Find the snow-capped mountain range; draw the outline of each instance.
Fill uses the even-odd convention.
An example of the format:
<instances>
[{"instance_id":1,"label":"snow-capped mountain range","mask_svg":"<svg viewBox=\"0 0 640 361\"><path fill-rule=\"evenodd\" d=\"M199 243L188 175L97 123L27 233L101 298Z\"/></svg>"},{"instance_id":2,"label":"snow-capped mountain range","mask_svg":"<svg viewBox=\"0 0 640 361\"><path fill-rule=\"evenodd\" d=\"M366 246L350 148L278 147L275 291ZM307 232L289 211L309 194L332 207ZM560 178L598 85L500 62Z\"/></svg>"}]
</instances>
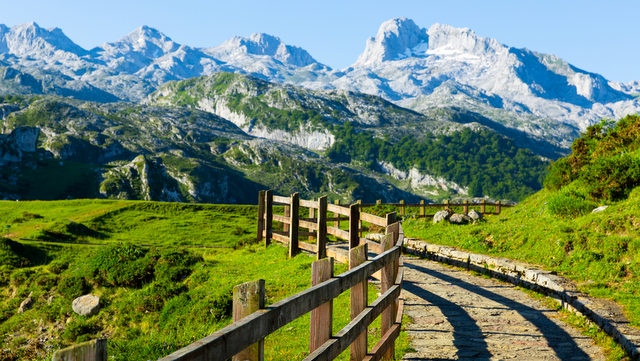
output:
<instances>
[{"instance_id":1,"label":"snow-capped mountain range","mask_svg":"<svg viewBox=\"0 0 640 361\"><path fill-rule=\"evenodd\" d=\"M507 46L494 39L481 37L468 29L436 24L427 29L418 26L411 19L397 18L383 23L375 36L367 40L365 50L350 68L336 70L319 63L305 49L285 44L277 37L265 34L255 34L249 37L233 37L220 45L208 48L197 48L177 43L156 29L142 26L118 41L87 50L77 45L58 28L44 29L33 23L9 27L0 24L0 66L6 69L0 72L0 91L9 92L12 87L100 101L141 100L167 81L183 79L225 71L250 74L267 80L298 85L313 89L343 89L381 96L399 105L420 112L442 107L463 108L480 114L490 120L566 147L579 132L603 117L616 119L640 111L639 82L625 84L609 81L600 75L579 69L555 56Z\"/></svg>"}]
</instances>

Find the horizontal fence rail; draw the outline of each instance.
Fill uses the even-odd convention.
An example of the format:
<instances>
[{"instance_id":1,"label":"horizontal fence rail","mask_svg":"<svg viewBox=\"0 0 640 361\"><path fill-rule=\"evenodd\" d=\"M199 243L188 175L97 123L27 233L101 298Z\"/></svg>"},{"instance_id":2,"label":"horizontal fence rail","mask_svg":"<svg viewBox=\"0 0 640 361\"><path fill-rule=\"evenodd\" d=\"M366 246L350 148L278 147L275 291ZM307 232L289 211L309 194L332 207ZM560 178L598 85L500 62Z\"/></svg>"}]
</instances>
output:
<instances>
[{"instance_id":1,"label":"horizontal fence rail","mask_svg":"<svg viewBox=\"0 0 640 361\"><path fill-rule=\"evenodd\" d=\"M404 237L401 224L395 221L395 213L381 217L364 213L358 205L343 206L328 203L325 196L315 201L301 200L296 193L289 197L275 196L269 191L260 191L257 240L264 240L267 247L272 239L288 244L290 257L294 255L301 249L316 253L318 258L312 265L311 287L303 291L268 306L263 305L256 311L236 321L235 288L234 293L234 322L227 326L159 360L162 361L187 361L241 359L264 359L262 343L266 337L299 317L311 312L309 354L305 360L331 360L351 346L351 360L393 360L394 345L402 324L403 303L400 299L403 275L400 258ZM349 242L349 270L337 276L333 276L333 260L326 257L326 234L333 234L338 238ZM347 290L351 290L351 322L336 334L330 334L333 315L332 300ZM377 317L381 317L381 338L371 351L367 351L367 328ZM385 234L379 242L361 239L362 221L380 228ZM381 295L370 304L367 300L368 278L379 273ZM243 289L258 289L262 286L260 299L264 299L264 281L260 280L237 286ZM273 215L273 204L285 205L285 215ZM333 227L327 227L329 211L338 219ZM316 238L316 244L299 241L302 236ZM309 218L300 217L300 207L309 209ZM340 229L340 221L348 221L349 230ZM378 254L371 259L367 260L369 247ZM273 221L280 223L281 230L273 230Z\"/></svg>"}]
</instances>

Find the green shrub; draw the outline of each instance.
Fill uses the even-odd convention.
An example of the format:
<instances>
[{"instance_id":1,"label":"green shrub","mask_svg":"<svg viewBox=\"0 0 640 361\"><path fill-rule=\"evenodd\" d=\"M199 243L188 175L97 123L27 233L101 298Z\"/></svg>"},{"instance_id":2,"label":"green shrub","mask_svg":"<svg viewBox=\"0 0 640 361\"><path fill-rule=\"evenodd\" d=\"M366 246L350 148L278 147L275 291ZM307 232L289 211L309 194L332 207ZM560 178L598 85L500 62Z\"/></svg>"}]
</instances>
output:
<instances>
[{"instance_id":1,"label":"green shrub","mask_svg":"<svg viewBox=\"0 0 640 361\"><path fill-rule=\"evenodd\" d=\"M567 158L560 158L549 166L547 175L544 180L544 184L545 188L553 190L557 190L571 182L571 165Z\"/></svg>"},{"instance_id":2,"label":"green shrub","mask_svg":"<svg viewBox=\"0 0 640 361\"><path fill-rule=\"evenodd\" d=\"M202 261L202 257L195 255L185 249L169 248L160 252L158 261L155 267L155 278L163 282L176 282L181 281L191 274L192 266L197 262Z\"/></svg>"},{"instance_id":3,"label":"green shrub","mask_svg":"<svg viewBox=\"0 0 640 361\"><path fill-rule=\"evenodd\" d=\"M67 261L59 260L55 260L50 263L47 268L51 273L55 274L59 274L63 272L64 270L68 269L69 265Z\"/></svg>"},{"instance_id":4,"label":"green shrub","mask_svg":"<svg viewBox=\"0 0 640 361\"><path fill-rule=\"evenodd\" d=\"M35 272L31 269L16 269L10 276L10 283L15 286L19 286L27 284L29 282L30 278L34 273Z\"/></svg>"},{"instance_id":5,"label":"green shrub","mask_svg":"<svg viewBox=\"0 0 640 361\"><path fill-rule=\"evenodd\" d=\"M10 276L14 269L14 267L8 264L4 264L0 265L0 286L2 286L7 285L10 281Z\"/></svg>"},{"instance_id":6,"label":"green shrub","mask_svg":"<svg viewBox=\"0 0 640 361\"><path fill-rule=\"evenodd\" d=\"M54 287L58 284L58 280L59 278L56 274L40 273L36 278L35 283L39 286L46 290L48 290Z\"/></svg>"},{"instance_id":7,"label":"green shrub","mask_svg":"<svg viewBox=\"0 0 640 361\"><path fill-rule=\"evenodd\" d=\"M640 159L627 153L624 153L610 157L595 159L592 164L585 167L584 173L583 177L589 185L589 194L596 199L604 199L613 201L627 198L631 190L640 185Z\"/></svg>"},{"instance_id":8,"label":"green shrub","mask_svg":"<svg viewBox=\"0 0 640 361\"><path fill-rule=\"evenodd\" d=\"M15 218L12 222L13 223L21 223L36 219L40 219L44 217L43 216L25 211L24 211L20 217Z\"/></svg>"},{"instance_id":9,"label":"green shrub","mask_svg":"<svg viewBox=\"0 0 640 361\"><path fill-rule=\"evenodd\" d=\"M625 199L634 188L640 185L640 116L630 115L616 122L605 120L598 124L588 127L586 132L572 143L572 152L568 157L560 159L551 166L544 183L548 189L557 190L577 180L587 184L589 198L596 201L600 200L615 201Z\"/></svg>"},{"instance_id":10,"label":"green shrub","mask_svg":"<svg viewBox=\"0 0 640 361\"><path fill-rule=\"evenodd\" d=\"M140 298L139 311L158 311L162 309L165 303L165 300L168 300L187 291L187 287L183 283L167 282L154 282L145 289Z\"/></svg>"},{"instance_id":11,"label":"green shrub","mask_svg":"<svg viewBox=\"0 0 640 361\"><path fill-rule=\"evenodd\" d=\"M590 200L589 200L583 185L579 183L574 183L560 190L549 199L548 204L549 209L553 214L565 217L577 217L585 214L597 207L596 203Z\"/></svg>"},{"instance_id":12,"label":"green shrub","mask_svg":"<svg viewBox=\"0 0 640 361\"><path fill-rule=\"evenodd\" d=\"M100 331L100 327L94 322L82 319L73 320L67 324L64 331L61 335L63 339L74 342L82 342L82 340L88 340L87 337L80 339L81 336L85 335L90 336L95 334Z\"/></svg>"},{"instance_id":13,"label":"green shrub","mask_svg":"<svg viewBox=\"0 0 640 361\"><path fill-rule=\"evenodd\" d=\"M68 299L73 299L82 295L89 293L91 290L91 286L87 282L85 278L80 276L74 275L69 276L65 276L60 279L58 283L58 292L63 296Z\"/></svg>"},{"instance_id":14,"label":"green shrub","mask_svg":"<svg viewBox=\"0 0 640 361\"><path fill-rule=\"evenodd\" d=\"M148 250L132 245L120 244L111 246L100 248L96 255L90 259L89 264L90 271L95 280L99 284L104 285L134 287L138 287L152 278L153 274L153 267L155 260L153 254L149 254Z\"/></svg>"}]
</instances>

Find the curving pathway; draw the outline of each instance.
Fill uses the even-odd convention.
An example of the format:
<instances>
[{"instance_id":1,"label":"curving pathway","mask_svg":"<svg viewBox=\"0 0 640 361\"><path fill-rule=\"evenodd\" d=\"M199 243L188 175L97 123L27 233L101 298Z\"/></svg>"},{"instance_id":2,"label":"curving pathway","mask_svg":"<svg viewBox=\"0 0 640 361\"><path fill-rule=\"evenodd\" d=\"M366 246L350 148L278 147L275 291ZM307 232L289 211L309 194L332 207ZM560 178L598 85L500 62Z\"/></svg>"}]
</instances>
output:
<instances>
[{"instance_id":1,"label":"curving pathway","mask_svg":"<svg viewBox=\"0 0 640 361\"><path fill-rule=\"evenodd\" d=\"M402 296L405 300L405 312L414 322L405 326L416 352L406 354L403 360L605 360L603 354L590 338L557 319L557 312L543 305L512 285L487 278L475 276L468 272L427 260L408 257L403 257L405 270Z\"/></svg>"}]
</instances>

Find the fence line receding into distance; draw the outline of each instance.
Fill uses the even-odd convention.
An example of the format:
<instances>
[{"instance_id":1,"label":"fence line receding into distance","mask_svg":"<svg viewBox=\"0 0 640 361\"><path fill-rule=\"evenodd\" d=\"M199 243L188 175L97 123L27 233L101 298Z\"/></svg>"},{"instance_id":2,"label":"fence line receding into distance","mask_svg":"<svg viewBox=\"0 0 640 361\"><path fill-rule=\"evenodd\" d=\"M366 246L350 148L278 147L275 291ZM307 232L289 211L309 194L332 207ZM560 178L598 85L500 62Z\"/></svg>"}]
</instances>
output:
<instances>
[{"instance_id":1,"label":"fence line receding into distance","mask_svg":"<svg viewBox=\"0 0 640 361\"><path fill-rule=\"evenodd\" d=\"M351 360L392 360L394 353L395 341L401 330L403 306L400 296L403 273L400 261L401 249L404 238L401 224L395 220L395 212L382 217L363 212L359 204L346 206L328 203L326 197L321 197L317 200L303 200L296 192L289 197L276 196L270 191L260 191L259 197L257 238L268 246L273 239L288 245L290 256L294 256L302 250L315 253L317 260L312 264L311 287L303 291L268 306L264 305L264 280L245 283L234 288L234 323L159 360L162 361L183 361L226 360L232 357L236 360L263 360L264 352L262 344L265 337L306 313L310 313L310 331L309 354L304 360L331 360L350 347ZM347 290L351 290L351 322L336 334L332 334L333 307L332 300ZM381 315L381 339L371 350L367 349L367 327ZM327 246L327 235L349 242L348 257L344 257ZM370 304L367 299L368 279L376 273L380 281L381 295ZM333 253L339 261L348 262L349 270L337 276L333 275L333 258L326 258ZM378 242L362 238L362 232L375 230L386 235ZM274 206L283 206L284 214L274 214ZM368 260L369 249L378 255ZM341 221L347 221L348 229L342 229ZM305 218L300 215L303 209L309 212ZM279 225L274 230L274 221Z\"/></svg>"}]
</instances>

